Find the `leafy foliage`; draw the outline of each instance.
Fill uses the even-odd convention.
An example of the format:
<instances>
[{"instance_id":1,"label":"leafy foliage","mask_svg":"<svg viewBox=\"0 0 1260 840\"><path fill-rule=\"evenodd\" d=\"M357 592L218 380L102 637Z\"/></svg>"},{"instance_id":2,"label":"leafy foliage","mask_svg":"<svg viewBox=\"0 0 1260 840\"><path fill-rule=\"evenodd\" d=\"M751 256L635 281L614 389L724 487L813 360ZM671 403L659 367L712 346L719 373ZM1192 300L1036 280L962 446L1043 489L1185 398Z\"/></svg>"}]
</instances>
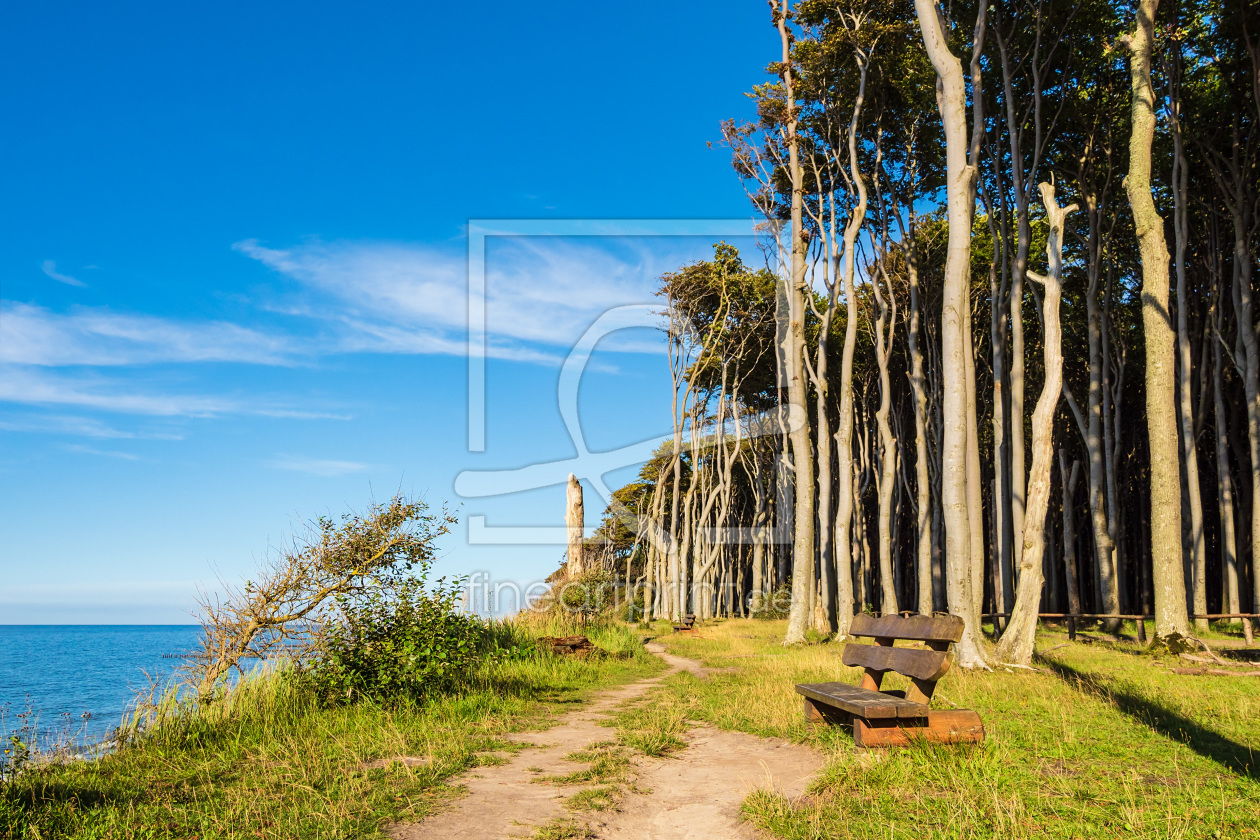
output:
<instances>
[{"instance_id":1,"label":"leafy foliage","mask_svg":"<svg viewBox=\"0 0 1260 840\"><path fill-rule=\"evenodd\" d=\"M241 589L229 589L223 600L202 599L204 653L195 660L189 677L196 685L199 699L213 698L227 675L246 658L263 659L280 651L302 663L318 650L323 629L334 616L336 606L356 603L355 598L406 592L408 574L418 566L423 572L434 556L436 539L448 532L455 519L445 511L432 514L425 502L398 494L386 503L373 503L363 514L347 513L338 520L320 516L294 538L292 546L266 561L257 581L248 581Z\"/></svg>"},{"instance_id":2,"label":"leafy foliage","mask_svg":"<svg viewBox=\"0 0 1260 840\"><path fill-rule=\"evenodd\" d=\"M388 590L379 588L340 598L338 614L325 628L321 652L302 676L325 702L352 702L362 698L391 703L455 691L482 660L518 656L526 646L507 629L457 611L458 581L448 583L442 578L426 592L426 574L400 581Z\"/></svg>"},{"instance_id":3,"label":"leafy foliage","mask_svg":"<svg viewBox=\"0 0 1260 840\"><path fill-rule=\"evenodd\" d=\"M340 616L325 629L324 651L307 672L320 695L330 699L350 701L360 696L383 698L394 696L414 697L453 686L456 675L474 659L480 628L475 618L454 612L454 591L423 592L418 581L406 581L388 595L376 589L355 600L343 602Z\"/></svg>"}]
</instances>

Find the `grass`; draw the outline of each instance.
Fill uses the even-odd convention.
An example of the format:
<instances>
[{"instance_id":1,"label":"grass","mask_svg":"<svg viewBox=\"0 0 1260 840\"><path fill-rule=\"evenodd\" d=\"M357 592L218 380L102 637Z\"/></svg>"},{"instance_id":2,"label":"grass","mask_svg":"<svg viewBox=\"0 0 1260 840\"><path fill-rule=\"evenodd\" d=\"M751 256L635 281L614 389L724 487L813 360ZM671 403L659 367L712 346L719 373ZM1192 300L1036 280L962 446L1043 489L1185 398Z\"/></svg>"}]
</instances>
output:
<instances>
[{"instance_id":1,"label":"grass","mask_svg":"<svg viewBox=\"0 0 1260 840\"><path fill-rule=\"evenodd\" d=\"M729 620L704 624L695 635L654 628L670 651L719 669L702 680L683 671L614 713L610 738L567 757L587 767L544 781L583 787L567 799L569 814L537 831L542 840L592 836L580 815L616 807L632 778L631 754L662 756L683 748L688 721L810 744L827 760L805 796L790 800L774 790L755 791L743 804L749 821L783 838L1260 838L1260 678L1173 675L1174 658L1145 655L1135 643L1109 641L1094 631L1069 644L1062 628L1040 633L1035 671L950 672L940 683L934 704L976 709L989 731L984 745L860 752L843 729L804 727L795 682L858 679L859 673L840 664L841 645L819 641L785 649L783 621ZM543 728L596 690L660 672L663 664L643 652L637 635L626 627L576 628L557 625L530 628L547 636L583 632L617 656L583 661L537 656L485 666L460 693L419 704L323 707L302 694L283 673L256 676L204 713L171 716L144 738L100 760L33 768L0 790L0 838L287 838L376 837L391 822L419 820L459 793L450 776L523 748L501 737L509 732ZM370 763L397 757L418 759L369 768ZM905 687L890 674L888 688Z\"/></svg>"},{"instance_id":2,"label":"grass","mask_svg":"<svg viewBox=\"0 0 1260 840\"><path fill-rule=\"evenodd\" d=\"M546 728L555 717L596 690L660 672L661 662L643 652L638 636L624 627L581 628L597 645L624 656L585 661L562 659L543 654L484 667L460 693L428 701L387 707L365 703L340 707L321 706L302 694L282 672L245 680L224 702L203 713L171 717L148 736L99 760L32 768L0 789L0 838L68 838L97 840L107 838L288 838L379 837L389 822L418 820L458 793L446 780L462 770L497 760L489 752L511 752L522 747L501 737L508 732ZM400 755L427 759L410 767L400 763L366 770L367 763Z\"/></svg>"},{"instance_id":3,"label":"grass","mask_svg":"<svg viewBox=\"0 0 1260 840\"><path fill-rule=\"evenodd\" d=\"M541 777L533 781L561 785L583 785L597 783L620 783L626 781L629 768L629 760L623 749L613 742L600 742L589 745L586 749L569 754L564 758L568 761L589 764L584 768L567 774Z\"/></svg>"},{"instance_id":4,"label":"grass","mask_svg":"<svg viewBox=\"0 0 1260 840\"><path fill-rule=\"evenodd\" d=\"M627 704L613 715L617 743L650 757L663 757L686 746L682 737L687 727L687 710L672 693L655 695Z\"/></svg>"},{"instance_id":5,"label":"grass","mask_svg":"<svg viewBox=\"0 0 1260 840\"><path fill-rule=\"evenodd\" d=\"M1136 644L1090 641L1067 642L1065 630L1047 629L1038 636L1037 671L949 672L939 685L934 706L974 708L985 722L988 738L981 746L929 746L869 753L855 749L850 735L839 728L806 729L794 683L831 680L857 682L861 673L840 664L841 645L816 643L790 648L781 646L784 622L732 620L705 624L697 634L668 634L659 639L671 652L729 670L701 680L684 673L671 677L650 703L723 728L808 743L825 753L827 764L804 797L794 802L773 791L758 791L745 802L745 815L755 824L784 838L1020 838L1025 837L1260 838L1260 679L1172 675L1172 660L1143 655ZM890 674L885 687L905 687Z\"/></svg>"}]
</instances>

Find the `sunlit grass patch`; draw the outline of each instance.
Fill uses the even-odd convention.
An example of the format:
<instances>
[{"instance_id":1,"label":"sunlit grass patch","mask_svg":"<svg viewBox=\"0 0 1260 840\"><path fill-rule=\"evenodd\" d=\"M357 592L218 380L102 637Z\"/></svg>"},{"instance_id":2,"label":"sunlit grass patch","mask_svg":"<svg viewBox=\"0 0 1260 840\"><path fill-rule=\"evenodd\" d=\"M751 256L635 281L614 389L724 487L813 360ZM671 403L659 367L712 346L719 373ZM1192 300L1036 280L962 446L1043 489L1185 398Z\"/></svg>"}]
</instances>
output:
<instances>
[{"instance_id":1,"label":"sunlit grass patch","mask_svg":"<svg viewBox=\"0 0 1260 840\"><path fill-rule=\"evenodd\" d=\"M660 757L685 747L684 735L687 727L686 719L687 711L672 695L658 696L663 702L640 703L622 711L615 718L618 743L625 745L647 756Z\"/></svg>"},{"instance_id":2,"label":"sunlit grass patch","mask_svg":"<svg viewBox=\"0 0 1260 840\"><path fill-rule=\"evenodd\" d=\"M587 763L587 767L566 774L540 777L534 781L561 785L621 783L628 780L629 760L622 748L612 742L602 742L565 756L565 760L581 763Z\"/></svg>"},{"instance_id":3,"label":"sunlit grass patch","mask_svg":"<svg viewBox=\"0 0 1260 840\"><path fill-rule=\"evenodd\" d=\"M597 836L586 822L569 817L559 818L536 830L533 836L533 840L583 840Z\"/></svg>"},{"instance_id":4,"label":"sunlit grass patch","mask_svg":"<svg viewBox=\"0 0 1260 840\"><path fill-rule=\"evenodd\" d=\"M566 805L573 810L582 811L603 811L613 808L619 800L620 788L616 786L602 786L578 792L566 801Z\"/></svg>"},{"instance_id":5,"label":"sunlit grass patch","mask_svg":"<svg viewBox=\"0 0 1260 840\"><path fill-rule=\"evenodd\" d=\"M446 783L452 775L472 767L501 762L494 754L515 752L523 746L502 737L509 732L548 728L564 712L600 689L659 672L663 665L643 651L637 635L622 625L591 632L597 643L628 652L629 657L578 661L541 653L483 665L458 693L419 701L326 706L303 693L284 671L256 674L208 708L175 710L130 743L102 760L37 768L0 789L0 838L224 838L329 838L382 836L382 826L395 821L417 821L460 793ZM387 761L399 755L424 759L413 764ZM368 767L384 758L384 766Z\"/></svg>"},{"instance_id":6,"label":"sunlit grass patch","mask_svg":"<svg viewBox=\"0 0 1260 840\"><path fill-rule=\"evenodd\" d=\"M709 667L738 669L698 679L684 673L671 677L651 703L684 708L688 716L727 729L787 738L815 746L828 760L806 795L794 802L773 791L757 791L744 802L745 817L779 836L792 838L1135 837L1260 837L1260 773L1245 758L1260 751L1260 700L1253 679L1176 676L1133 644L1082 640L1068 644L1064 630L1050 629L1039 635L1038 649L1053 650L1037 661L1038 671L1006 670L978 674L954 668L939 683L933 706L972 708L980 714L989 737L979 746L924 745L883 752L857 751L849 734L838 728L806 729L795 683L833 680L857 683L861 672L840 665L841 643L782 647L783 622L730 620L705 624L697 634L664 635L659 639L673 653L700 659ZM905 687L890 675L886 687Z\"/></svg>"}]
</instances>

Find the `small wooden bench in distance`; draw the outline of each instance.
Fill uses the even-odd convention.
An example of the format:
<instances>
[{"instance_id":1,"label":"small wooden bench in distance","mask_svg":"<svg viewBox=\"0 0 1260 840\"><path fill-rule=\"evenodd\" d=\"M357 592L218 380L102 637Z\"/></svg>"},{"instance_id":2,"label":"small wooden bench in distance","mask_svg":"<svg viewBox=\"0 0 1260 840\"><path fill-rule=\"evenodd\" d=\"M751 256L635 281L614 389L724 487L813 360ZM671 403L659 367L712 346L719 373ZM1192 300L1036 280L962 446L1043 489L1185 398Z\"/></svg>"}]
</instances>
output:
<instances>
[{"instance_id":1,"label":"small wooden bench in distance","mask_svg":"<svg viewBox=\"0 0 1260 840\"><path fill-rule=\"evenodd\" d=\"M949 645L961 638L964 625L959 616L940 614L933 616L854 616L849 635L874 638L876 644L847 644L841 657L845 665L865 668L865 673L859 686L836 682L796 685L796 691L803 696L806 720L812 724L822 723L852 725L856 745L862 747L908 746L915 738L937 743L977 743L984 740L984 726L974 710L933 710L928 708L937 681L947 673L950 664ZM912 685L907 691L880 691L882 678L890 670L910 678ZM923 641L928 648L893 647L896 640Z\"/></svg>"},{"instance_id":2,"label":"small wooden bench in distance","mask_svg":"<svg viewBox=\"0 0 1260 840\"><path fill-rule=\"evenodd\" d=\"M687 614L682 620L682 624L673 626L674 632L694 630L694 626L696 618L694 614Z\"/></svg>"}]
</instances>

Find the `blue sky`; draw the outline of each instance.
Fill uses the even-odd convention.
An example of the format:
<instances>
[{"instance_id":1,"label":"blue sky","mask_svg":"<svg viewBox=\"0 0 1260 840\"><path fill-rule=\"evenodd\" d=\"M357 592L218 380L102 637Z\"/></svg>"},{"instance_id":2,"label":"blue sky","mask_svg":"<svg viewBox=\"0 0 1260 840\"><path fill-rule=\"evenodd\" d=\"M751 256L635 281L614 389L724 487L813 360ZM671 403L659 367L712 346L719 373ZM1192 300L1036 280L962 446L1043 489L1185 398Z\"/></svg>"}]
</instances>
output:
<instances>
[{"instance_id":1,"label":"blue sky","mask_svg":"<svg viewBox=\"0 0 1260 840\"><path fill-rule=\"evenodd\" d=\"M715 2L671 5L482 3L468 11L446 4L29 4L8 7L0 37L5 174L0 234L0 623L187 623L195 588L242 577L303 518L355 508L400 489L455 506L462 523L442 544L441 572L528 581L552 572L563 553L559 545L470 545L466 523L475 514L491 526L559 526L564 488L558 484L492 498L459 498L454 482L466 470L511 469L575 456L556 397L561 364L573 343L609 307L648 303L656 276L709 252L712 236L566 236L493 238L486 251L486 451L468 452L466 296L469 219L751 219L748 203L717 140L720 119L752 115L743 93L762 80L778 43L764 4ZM640 327L601 341L585 370L577 403L587 447L614 450L668 432L669 381L658 334ZM603 504L588 491L588 525L594 525ZM634 473L631 466L608 477L613 487Z\"/></svg>"}]
</instances>

